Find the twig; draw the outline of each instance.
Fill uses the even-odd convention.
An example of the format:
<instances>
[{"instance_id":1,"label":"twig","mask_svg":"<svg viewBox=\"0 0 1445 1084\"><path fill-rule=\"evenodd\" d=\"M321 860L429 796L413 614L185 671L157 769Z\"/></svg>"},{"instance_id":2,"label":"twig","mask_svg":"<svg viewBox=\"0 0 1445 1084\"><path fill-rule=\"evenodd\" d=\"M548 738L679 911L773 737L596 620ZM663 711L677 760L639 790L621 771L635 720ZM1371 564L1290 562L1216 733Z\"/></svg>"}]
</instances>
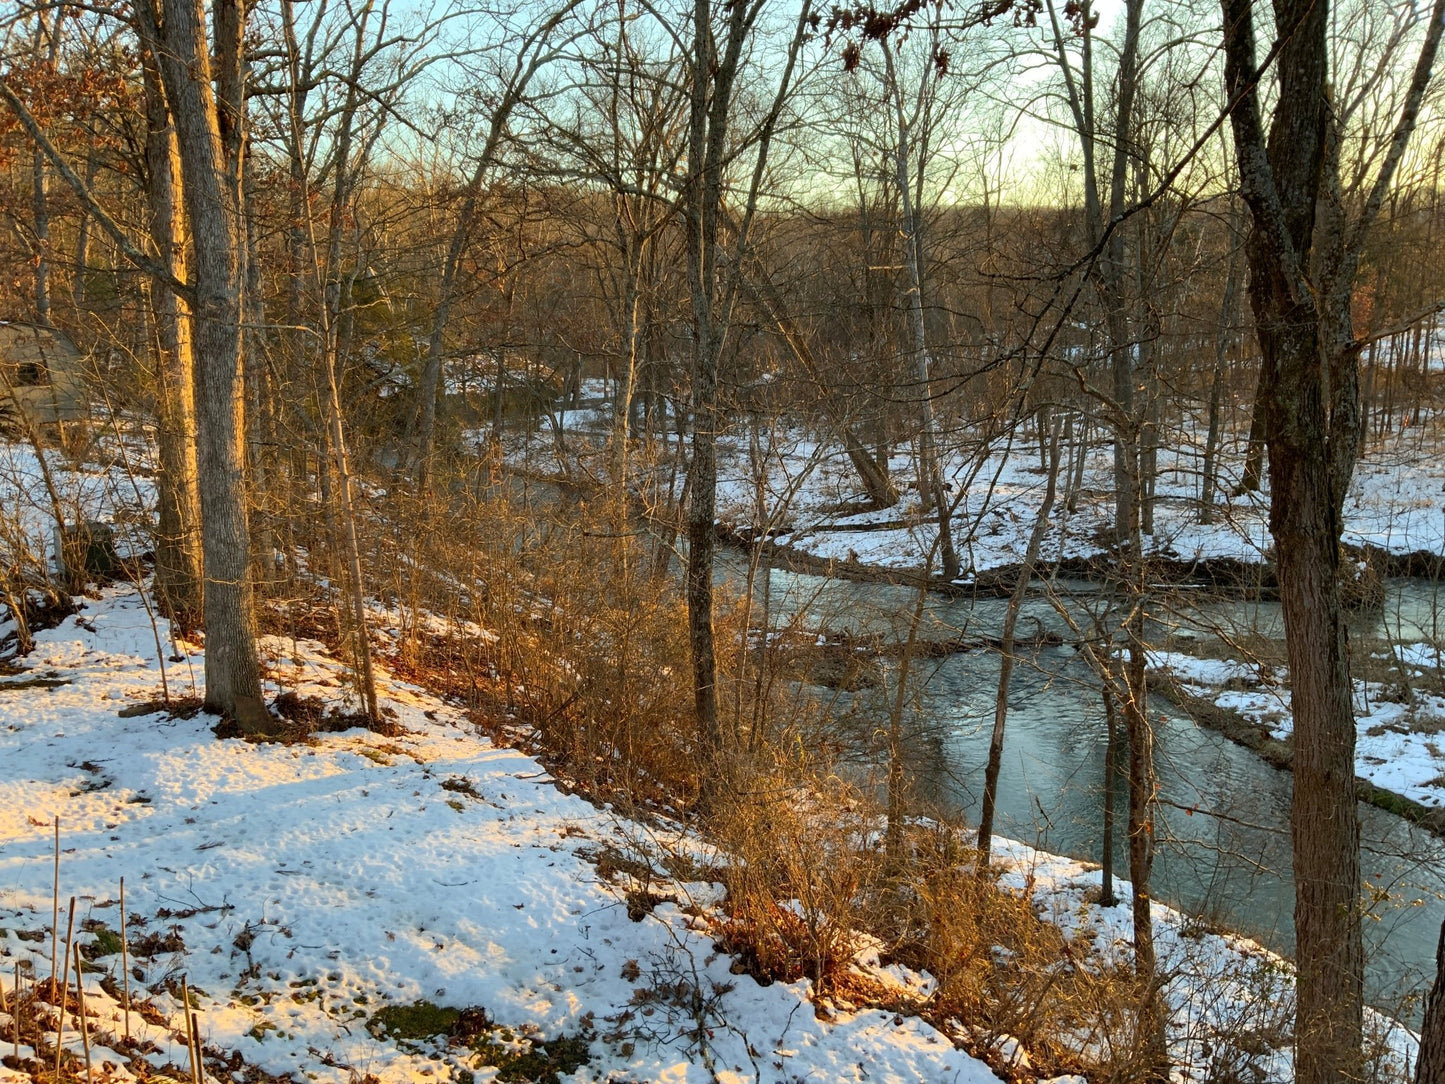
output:
<instances>
[{"instance_id":1,"label":"twig","mask_svg":"<svg viewBox=\"0 0 1445 1084\"><path fill-rule=\"evenodd\" d=\"M198 1019L198 1014L193 1011L189 1011L189 1027L191 1040L194 1045L193 1078L193 1084L202 1084L203 1069L202 1048Z\"/></svg>"},{"instance_id":2,"label":"twig","mask_svg":"<svg viewBox=\"0 0 1445 1084\"><path fill-rule=\"evenodd\" d=\"M75 897L70 897L69 916L66 946L65 969L60 972L62 981L59 994L57 1023L56 1029L55 1066L54 1072L56 1079L59 1080L63 1047L66 995L68 988L68 979L67 974L73 942L74 914L75 910ZM53 979L52 980L52 995L54 994Z\"/></svg>"},{"instance_id":3,"label":"twig","mask_svg":"<svg viewBox=\"0 0 1445 1084\"><path fill-rule=\"evenodd\" d=\"M198 1073L197 1054L194 1048L194 1033L191 1022L190 998L187 977L183 975L181 979L183 1008L183 1023L190 1066L192 1084L198 1084L199 1078Z\"/></svg>"},{"instance_id":4,"label":"twig","mask_svg":"<svg viewBox=\"0 0 1445 1084\"><path fill-rule=\"evenodd\" d=\"M58 906L60 855L60 821L57 813L54 822L54 866L52 924L52 948L51 957L52 967L50 979L50 996L54 998L58 959Z\"/></svg>"},{"instance_id":5,"label":"twig","mask_svg":"<svg viewBox=\"0 0 1445 1084\"><path fill-rule=\"evenodd\" d=\"M79 1018L83 1052L85 1060L87 1084L93 1084L92 1062L88 1034L88 1021L86 1015L83 988L83 967L80 952L77 948L73 955L77 982L77 1014Z\"/></svg>"},{"instance_id":6,"label":"twig","mask_svg":"<svg viewBox=\"0 0 1445 1084\"><path fill-rule=\"evenodd\" d=\"M128 953L124 877L120 877L120 928L122 963L124 1037L128 1044L130 1039L129 1016L130 1008Z\"/></svg>"},{"instance_id":7,"label":"twig","mask_svg":"<svg viewBox=\"0 0 1445 1084\"><path fill-rule=\"evenodd\" d=\"M14 1008L12 1021L13 1027L13 1054L18 1063L21 1029L20 1010L21 1006L20 995L21 986L19 961L17 957L14 969Z\"/></svg>"}]
</instances>

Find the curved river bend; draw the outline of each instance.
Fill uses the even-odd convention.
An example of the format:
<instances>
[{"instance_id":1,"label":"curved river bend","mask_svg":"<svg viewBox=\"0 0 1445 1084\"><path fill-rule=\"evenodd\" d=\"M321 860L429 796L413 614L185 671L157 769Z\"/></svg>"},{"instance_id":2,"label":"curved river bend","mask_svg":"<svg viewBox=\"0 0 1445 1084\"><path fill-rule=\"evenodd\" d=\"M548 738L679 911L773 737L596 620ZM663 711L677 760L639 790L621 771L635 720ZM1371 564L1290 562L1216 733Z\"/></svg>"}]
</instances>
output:
<instances>
[{"instance_id":1,"label":"curved river bend","mask_svg":"<svg viewBox=\"0 0 1445 1084\"><path fill-rule=\"evenodd\" d=\"M1155 897L1289 953L1293 942L1289 827L1290 777L1217 733L1203 729L1156 696L1151 703L1162 805L1154 877ZM1053 852L1098 861L1100 854L1105 728L1097 682L1070 647L1043 647L1014 669L999 798L998 832ZM1361 804L1364 874L1374 900L1365 927L1368 997L1380 1008L1414 1017L1404 1001L1426 989L1445 906L1445 842L1393 814ZM921 769L934 796L976 824L1000 666L996 651L974 651L915 661L921 718L932 728ZM774 569L762 573L754 594L775 627L798 614L809 628L904 636L917 599L915 588L851 582ZM1405 642L1439 641L1437 620L1442 617L1432 584L1393 580L1384 617L1374 616L1357 632ZM1222 625L1277 639L1281 634L1277 604L1210 601L1186 609L1157 634L1218 635ZM929 596L922 635L929 638L998 635L1006 602L992 598L963 600ZM1040 595L1028 598L1018 627L1022 637L1043 629L1069 634L1053 603ZM887 716L877 693L838 694L838 707L875 719ZM744 578L743 560L734 553L722 562L719 575L737 586ZM1068 607L1082 614L1098 590L1087 584L1068 584L1075 594ZM1126 873L1120 827L1117 870Z\"/></svg>"}]
</instances>

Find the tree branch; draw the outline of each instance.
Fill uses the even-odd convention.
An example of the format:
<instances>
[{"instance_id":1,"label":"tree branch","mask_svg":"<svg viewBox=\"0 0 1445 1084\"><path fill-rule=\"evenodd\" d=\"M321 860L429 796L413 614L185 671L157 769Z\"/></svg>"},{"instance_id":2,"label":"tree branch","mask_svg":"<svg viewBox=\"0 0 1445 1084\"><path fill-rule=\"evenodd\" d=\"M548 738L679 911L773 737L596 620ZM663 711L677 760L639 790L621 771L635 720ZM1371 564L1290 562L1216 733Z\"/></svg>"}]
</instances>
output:
<instances>
[{"instance_id":1,"label":"tree branch","mask_svg":"<svg viewBox=\"0 0 1445 1084\"><path fill-rule=\"evenodd\" d=\"M194 291L190 285L178 279L161 263L138 248L123 229L99 204L84 182L69 165L22 101L4 81L0 79L0 98L6 102L36 146L41 151L131 263L174 292L190 304L194 303Z\"/></svg>"}]
</instances>

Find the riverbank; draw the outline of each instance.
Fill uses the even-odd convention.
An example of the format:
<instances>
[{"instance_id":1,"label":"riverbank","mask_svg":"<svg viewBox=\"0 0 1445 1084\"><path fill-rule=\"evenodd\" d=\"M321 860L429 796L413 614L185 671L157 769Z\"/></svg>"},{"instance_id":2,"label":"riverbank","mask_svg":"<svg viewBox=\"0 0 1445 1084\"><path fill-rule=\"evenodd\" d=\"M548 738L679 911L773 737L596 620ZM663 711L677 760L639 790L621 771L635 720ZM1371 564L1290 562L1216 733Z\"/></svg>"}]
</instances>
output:
<instances>
[{"instance_id":1,"label":"riverbank","mask_svg":"<svg viewBox=\"0 0 1445 1084\"><path fill-rule=\"evenodd\" d=\"M945 1079L986 1084L997 1077L958 1046L985 1043L1018 1081L1037 1080L1019 1043L965 1019L940 1030L926 1021L936 979L880 959L876 940L858 936L853 964L862 988L892 992L884 1006L817 998L809 979L759 985L718 945L723 887L707 874L728 859L682 825L634 820L559 790L543 764L479 735L464 711L378 668L388 735L355 729L260 745L214 736L215 720L193 708L204 661L198 644L171 640L182 661L157 657L152 619L132 585L115 585L84 601L82 611L37 634L36 650L18 662L49 685L0 682L0 950L4 974L20 971L26 1021L18 1051L2 1051L0 1081L33 1081L49 1074L51 1046L38 1022L49 1008L36 989L49 970L55 822L60 822L60 920L76 898L76 941L84 953L89 1056L117 1082L188 1072L180 975L185 975L207 1079L393 1084L411 1080L535 1079L759 1082ZM1290 965L1253 943L1153 905L1176 1079L1203 1082L1227 1064L1289 1079ZM1071 959L1128 962L1128 884L1117 907L1098 906L1099 869L999 839L994 846L1004 888L1022 895L1075 946ZM347 709L346 669L314 640L266 639L267 696L289 696L321 712ZM1403 1080L1415 1047L1409 1032L1371 1013L1384 1080ZM126 993L117 954L124 876L131 972ZM64 1061L76 1067L84 1051L73 1021L66 1034ZM169 664L174 709L159 702L162 665Z\"/></svg>"},{"instance_id":2,"label":"riverbank","mask_svg":"<svg viewBox=\"0 0 1445 1084\"><path fill-rule=\"evenodd\" d=\"M1360 800L1419 825L1445 839L1445 697L1397 683L1356 679L1354 700L1356 711L1356 789ZM1288 710L1287 674L1277 668L1230 659L1208 659L1172 651L1150 651L1149 659L1152 687L1194 721L1255 752L1275 768L1290 772L1293 764L1292 723ZM1423 680L1426 672L1414 668L1412 676Z\"/></svg>"},{"instance_id":3,"label":"riverbank","mask_svg":"<svg viewBox=\"0 0 1445 1084\"><path fill-rule=\"evenodd\" d=\"M889 470L904 492L898 506L863 511L846 456L801 434L776 434L760 458L740 439L722 441L718 506L719 523L740 537L765 536L776 551L850 568L864 567L917 576L927 569L937 534L936 520L919 509L916 492L907 487L912 465L906 453L891 457ZM1179 583L1218 586L1238 584L1268 591L1269 580L1258 573L1270 550L1267 490L1249 491L1240 486L1244 455L1242 434L1227 435L1219 456L1219 485L1207 518L1200 504L1201 442L1186 440L1160 450L1152 533L1145 537L1149 558ZM1380 556L1380 574L1438 575L1445 550L1445 516L1438 477L1429 467L1442 451L1431 424L1373 441L1361 455L1345 505L1345 545ZM1038 449L1022 438L983 453L951 454L944 473L950 481L953 532L967 582L985 584L1020 560L1046 489ZM1040 566L1085 571L1108 556L1114 517L1111 445L1101 442L1086 452L1072 507L1060 498L1042 542ZM760 486L757 474L760 467L768 473Z\"/></svg>"}]
</instances>

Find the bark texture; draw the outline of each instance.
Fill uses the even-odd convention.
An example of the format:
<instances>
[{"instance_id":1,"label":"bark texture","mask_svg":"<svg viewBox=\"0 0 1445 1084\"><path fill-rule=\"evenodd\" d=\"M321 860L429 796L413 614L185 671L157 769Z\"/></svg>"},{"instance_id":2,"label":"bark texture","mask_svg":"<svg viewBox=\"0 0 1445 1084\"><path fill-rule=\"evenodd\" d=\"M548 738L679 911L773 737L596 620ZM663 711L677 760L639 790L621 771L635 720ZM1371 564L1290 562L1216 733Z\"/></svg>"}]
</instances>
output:
<instances>
[{"instance_id":1,"label":"bark texture","mask_svg":"<svg viewBox=\"0 0 1445 1084\"><path fill-rule=\"evenodd\" d=\"M157 395L157 440L160 471L157 481L158 509L155 580L160 611L188 629L201 619L203 594L192 343L188 313L176 293L159 286L152 289L151 312L154 325ZM174 131L162 87L159 69L153 56L142 58L147 127L145 148L150 235L157 257L177 280L186 278L186 263L181 231L181 175Z\"/></svg>"},{"instance_id":2,"label":"bark texture","mask_svg":"<svg viewBox=\"0 0 1445 1084\"><path fill-rule=\"evenodd\" d=\"M1445 923L1442 923L1436 958L1437 970L1434 982L1426 1000L1416 1070L1415 1084L1445 1084Z\"/></svg>"},{"instance_id":3,"label":"bark texture","mask_svg":"<svg viewBox=\"0 0 1445 1084\"><path fill-rule=\"evenodd\" d=\"M1361 1067L1363 953L1360 932L1359 822L1354 790L1355 724L1338 576L1341 511L1359 445L1358 348L1351 342L1350 299L1361 242L1390 184L1414 126L1433 64L1445 5L1436 2L1398 124L1359 218L1348 229L1339 212L1338 141L1329 100L1329 4L1323 0L1278 0L1274 3L1276 103L1267 135L1260 112L1253 0L1223 0L1227 90L1235 106L1230 116L1243 193L1252 215L1249 292L1262 354L1258 411L1268 445L1271 530L1275 541L1294 713L1294 786L1291 819L1294 853L1297 977L1296 1075L1301 1084L1330 1084L1359 1078Z\"/></svg>"},{"instance_id":4,"label":"bark texture","mask_svg":"<svg viewBox=\"0 0 1445 1084\"><path fill-rule=\"evenodd\" d=\"M219 70L213 87L211 54L200 0L161 0L161 10L147 12L175 131L183 180L184 200L194 240L194 294L199 490L201 504L204 596L206 707L235 720L245 732L271 732L274 724L263 703L256 646L256 623L250 573L243 442L243 381L240 320L243 273L241 216L236 159L239 149L239 72L228 67L240 63L239 36L245 15L239 0L214 0L214 22L223 35L215 50Z\"/></svg>"}]
</instances>

